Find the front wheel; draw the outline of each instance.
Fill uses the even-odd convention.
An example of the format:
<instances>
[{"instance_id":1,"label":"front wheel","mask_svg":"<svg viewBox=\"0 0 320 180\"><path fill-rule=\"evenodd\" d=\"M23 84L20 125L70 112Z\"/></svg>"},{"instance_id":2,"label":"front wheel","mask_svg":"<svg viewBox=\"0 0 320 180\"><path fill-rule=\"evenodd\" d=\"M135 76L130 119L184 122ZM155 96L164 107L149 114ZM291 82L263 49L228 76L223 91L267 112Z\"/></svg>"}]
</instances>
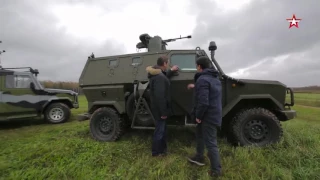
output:
<instances>
[{"instance_id":1,"label":"front wheel","mask_svg":"<svg viewBox=\"0 0 320 180\"><path fill-rule=\"evenodd\" d=\"M66 104L62 103L51 103L46 109L44 113L45 120L49 122L50 123L54 124L63 123L69 120L71 113L70 109Z\"/></svg>"},{"instance_id":2,"label":"front wheel","mask_svg":"<svg viewBox=\"0 0 320 180\"><path fill-rule=\"evenodd\" d=\"M278 142L282 136L283 133L281 125L277 117L270 111L264 108L252 108L243 110L236 115L233 119L231 126L232 133L236 144L241 146L252 145L262 146Z\"/></svg>"},{"instance_id":3,"label":"front wheel","mask_svg":"<svg viewBox=\"0 0 320 180\"><path fill-rule=\"evenodd\" d=\"M114 141L120 138L121 135L123 131L123 120L120 116L114 109L107 107L103 107L98 109L92 114L90 121L90 131L91 135L95 140L102 141Z\"/></svg>"}]
</instances>

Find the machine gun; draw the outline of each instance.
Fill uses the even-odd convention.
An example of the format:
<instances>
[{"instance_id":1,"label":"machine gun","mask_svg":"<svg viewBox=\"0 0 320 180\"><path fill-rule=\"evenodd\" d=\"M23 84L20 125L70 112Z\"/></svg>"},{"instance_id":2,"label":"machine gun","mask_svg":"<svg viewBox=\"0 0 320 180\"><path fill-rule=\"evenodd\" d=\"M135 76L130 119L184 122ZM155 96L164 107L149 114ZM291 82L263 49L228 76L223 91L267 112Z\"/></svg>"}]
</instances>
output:
<instances>
[{"instance_id":1,"label":"machine gun","mask_svg":"<svg viewBox=\"0 0 320 180\"><path fill-rule=\"evenodd\" d=\"M181 37L181 34L179 38L176 38L164 40L162 41L167 45L166 43L168 42L172 42L175 41L179 39L192 38L192 36L191 35L183 37Z\"/></svg>"},{"instance_id":2,"label":"machine gun","mask_svg":"<svg viewBox=\"0 0 320 180\"><path fill-rule=\"evenodd\" d=\"M140 49L145 48L149 49L148 50L148 52L155 51L159 51L166 50L166 48L167 42L171 42L175 41L179 39L191 38L192 37L191 35L183 37L176 38L163 40L162 39L160 36L156 36L152 37L148 34L145 33L140 35L139 38L141 42L137 43L136 48Z\"/></svg>"}]
</instances>

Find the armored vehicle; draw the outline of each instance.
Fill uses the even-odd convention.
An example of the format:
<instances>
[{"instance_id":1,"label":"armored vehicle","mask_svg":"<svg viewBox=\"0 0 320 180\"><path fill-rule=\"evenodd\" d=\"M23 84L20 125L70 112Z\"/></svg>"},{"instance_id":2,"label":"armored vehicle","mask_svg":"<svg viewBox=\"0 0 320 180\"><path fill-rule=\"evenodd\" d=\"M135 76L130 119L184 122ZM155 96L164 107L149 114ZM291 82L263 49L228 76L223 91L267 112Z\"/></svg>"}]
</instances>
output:
<instances>
[{"instance_id":1,"label":"armored vehicle","mask_svg":"<svg viewBox=\"0 0 320 180\"><path fill-rule=\"evenodd\" d=\"M62 123L68 120L71 114L70 109L79 107L78 102L78 93L69 90L57 89L48 89L43 87L37 79L39 71L30 67L14 68L2 68L0 65L0 120L2 121L6 120L30 118L37 117L41 117L44 115L45 120L52 124ZM16 69L28 69L28 71L19 71Z\"/></svg>"},{"instance_id":2,"label":"armored vehicle","mask_svg":"<svg viewBox=\"0 0 320 180\"><path fill-rule=\"evenodd\" d=\"M194 49L166 50L167 43L178 39L191 38L190 36L164 40L159 36L152 37L146 33L140 36L140 42L135 46L139 49L146 48L147 52L100 57L89 56L79 79L79 83L88 101L88 113L78 115L79 120L90 119L90 130L94 139L101 141L115 141L121 136L125 124L129 124L133 129L150 129L154 128L154 120L149 107L150 100L148 88L147 67L155 65L158 57L166 54L169 58L170 66L178 65L179 69L170 80L171 82L171 93L173 117L166 121L172 125L195 125L195 121L190 118L189 112L191 111L193 90L187 90L187 85L193 81L196 70L195 62L198 57L203 56L208 56L206 52L198 47ZM212 67L218 70L220 79L222 84L223 123L221 129L221 135L226 135L231 142L240 145L250 145L254 144L260 146L277 142L281 137L283 132L280 121L286 121L292 119L296 116L296 112L290 108L294 103L294 97L292 89L277 81L271 81L240 79L233 78L225 74L215 59L214 55L217 48L216 44L213 40L209 45L209 50L211 53ZM287 94L290 94L290 103L285 102Z\"/></svg>"}]
</instances>

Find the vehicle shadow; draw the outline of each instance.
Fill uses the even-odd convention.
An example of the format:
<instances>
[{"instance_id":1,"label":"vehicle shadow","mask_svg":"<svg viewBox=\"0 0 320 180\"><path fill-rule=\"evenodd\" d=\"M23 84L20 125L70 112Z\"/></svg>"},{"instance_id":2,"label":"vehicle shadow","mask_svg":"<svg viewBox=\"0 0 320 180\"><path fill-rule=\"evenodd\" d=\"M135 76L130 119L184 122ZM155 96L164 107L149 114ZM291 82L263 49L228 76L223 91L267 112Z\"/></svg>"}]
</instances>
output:
<instances>
[{"instance_id":1,"label":"vehicle shadow","mask_svg":"<svg viewBox=\"0 0 320 180\"><path fill-rule=\"evenodd\" d=\"M168 143L172 143L173 142L178 141L183 144L189 146L187 145L191 145L191 143L196 137L194 131L195 129L190 128L186 127L168 127L167 131L167 135ZM132 141L133 138L140 139L151 140L153 136L154 130L152 129L144 129L146 130L138 129L128 129L124 134L119 141Z\"/></svg>"},{"instance_id":2,"label":"vehicle shadow","mask_svg":"<svg viewBox=\"0 0 320 180\"><path fill-rule=\"evenodd\" d=\"M43 120L39 118L35 118L33 119L17 119L5 121L0 121L0 130L6 130L20 128L30 126L34 126L46 124L47 123Z\"/></svg>"},{"instance_id":3,"label":"vehicle shadow","mask_svg":"<svg viewBox=\"0 0 320 180\"><path fill-rule=\"evenodd\" d=\"M169 145L170 153L181 155L188 155L191 151L191 153L195 150L196 146L196 128L192 127L168 127L167 136L167 141ZM125 144L131 143L135 144L139 144L141 146L134 148L138 151L147 149L151 148L152 143L152 139L154 130L129 129L117 142L125 142ZM233 146L229 143L225 137L218 137L218 141L219 147L222 143L224 147L228 147L230 148L224 148L222 155L226 156L233 156L234 154L232 150Z\"/></svg>"},{"instance_id":4,"label":"vehicle shadow","mask_svg":"<svg viewBox=\"0 0 320 180\"><path fill-rule=\"evenodd\" d=\"M173 126L172 126L167 127L167 138L169 143L177 140L182 143L186 145L191 145L192 143L191 142L196 140L196 128L194 127ZM141 139L152 139L154 131L154 129L132 129L128 128L123 135L119 140L120 141L131 141L133 137L134 138ZM217 137L219 142L230 143L225 136L218 134Z\"/></svg>"}]
</instances>

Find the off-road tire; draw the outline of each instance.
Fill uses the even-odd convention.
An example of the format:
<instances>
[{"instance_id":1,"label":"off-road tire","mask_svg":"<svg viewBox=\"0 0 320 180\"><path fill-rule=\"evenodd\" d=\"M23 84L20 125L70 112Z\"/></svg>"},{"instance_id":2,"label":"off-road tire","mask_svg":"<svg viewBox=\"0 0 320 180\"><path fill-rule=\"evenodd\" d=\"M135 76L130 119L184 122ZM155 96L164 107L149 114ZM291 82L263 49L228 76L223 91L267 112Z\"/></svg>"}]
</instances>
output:
<instances>
[{"instance_id":1,"label":"off-road tire","mask_svg":"<svg viewBox=\"0 0 320 180\"><path fill-rule=\"evenodd\" d=\"M268 110L267 109L258 107L259 108L255 108L245 109L239 112L233 119L231 123L231 129L233 137L233 142L235 145L246 146L251 145L264 146L268 144L272 144L277 142L282 138L283 132L281 125L278 119L275 114ZM250 132L247 130L250 129Z\"/></svg>"},{"instance_id":2,"label":"off-road tire","mask_svg":"<svg viewBox=\"0 0 320 180\"><path fill-rule=\"evenodd\" d=\"M46 109L44 113L44 119L48 122L52 124L56 124L63 123L69 120L71 114L71 110L70 109L66 104L58 102L57 102L49 105ZM55 113L57 113L60 115L55 115ZM60 118L58 117L63 116ZM55 119L56 118L58 119Z\"/></svg>"},{"instance_id":3,"label":"off-road tire","mask_svg":"<svg viewBox=\"0 0 320 180\"><path fill-rule=\"evenodd\" d=\"M124 122L120 115L117 112L117 111L112 108L108 107L103 107L96 110L95 110L90 119L90 131L92 138L98 141L102 141L107 142L114 141L118 140L121 136L123 132L124 128ZM108 131L108 133L104 133L103 131Z\"/></svg>"},{"instance_id":4,"label":"off-road tire","mask_svg":"<svg viewBox=\"0 0 320 180\"><path fill-rule=\"evenodd\" d=\"M130 120L132 121L133 119L134 113L136 108L135 103L134 93L130 94L127 100L126 106L127 114ZM141 115L137 115L135 122L135 125L148 126L154 125L154 123L151 115L145 115L143 118ZM150 97L149 92L150 91L146 90L143 96L149 105L149 109L150 107Z\"/></svg>"}]
</instances>

